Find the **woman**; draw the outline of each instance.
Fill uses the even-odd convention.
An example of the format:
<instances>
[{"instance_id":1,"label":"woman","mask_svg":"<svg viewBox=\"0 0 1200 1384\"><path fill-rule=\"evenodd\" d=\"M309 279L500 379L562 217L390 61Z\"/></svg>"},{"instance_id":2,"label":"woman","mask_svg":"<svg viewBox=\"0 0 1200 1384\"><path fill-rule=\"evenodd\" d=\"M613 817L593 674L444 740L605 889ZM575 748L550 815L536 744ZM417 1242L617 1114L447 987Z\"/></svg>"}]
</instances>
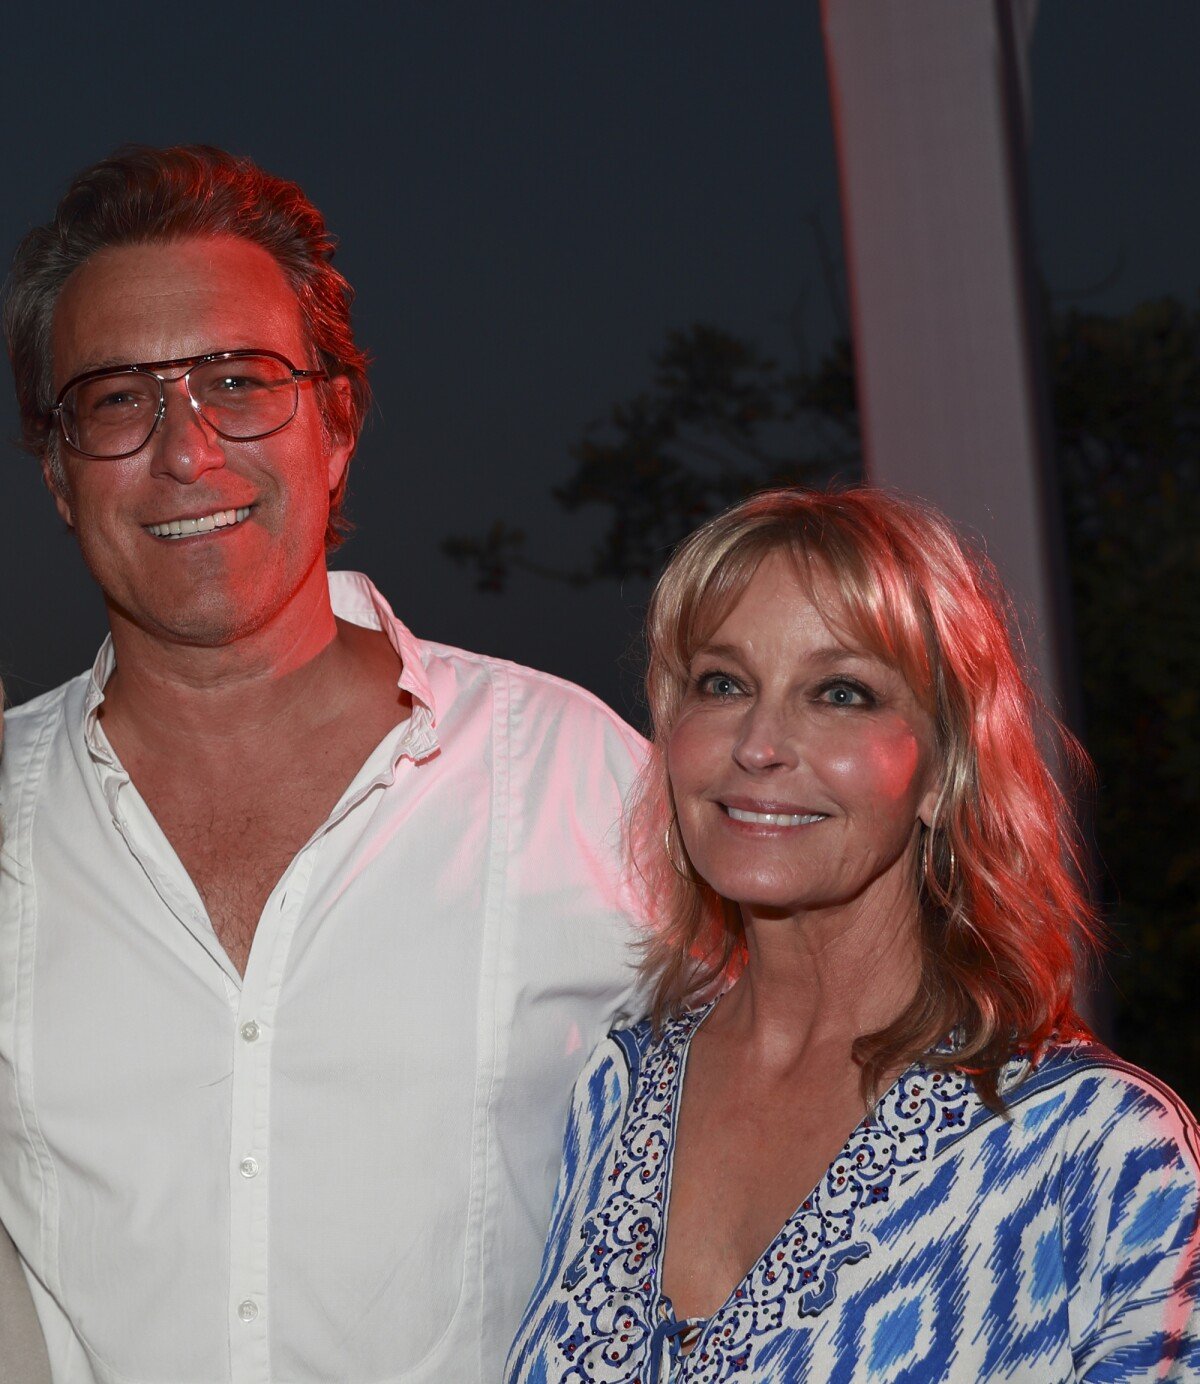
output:
<instances>
[{"instance_id":1,"label":"woman","mask_svg":"<svg viewBox=\"0 0 1200 1384\"><path fill-rule=\"evenodd\" d=\"M652 1019L609 1036L579 1079L544 1266L508 1362L510 1382L681 1381L1119 1381L1200 1378L1197 1125L1170 1092L1091 1041L1071 1002L1078 956L1094 925L1078 887L1070 816L1037 746L1034 698L1015 661L1000 599L985 563L966 555L943 518L911 502L865 489L831 494L778 491L754 498L701 528L673 557L650 604L648 689L656 745L633 816L638 866L667 917L645 951Z\"/></svg>"}]
</instances>

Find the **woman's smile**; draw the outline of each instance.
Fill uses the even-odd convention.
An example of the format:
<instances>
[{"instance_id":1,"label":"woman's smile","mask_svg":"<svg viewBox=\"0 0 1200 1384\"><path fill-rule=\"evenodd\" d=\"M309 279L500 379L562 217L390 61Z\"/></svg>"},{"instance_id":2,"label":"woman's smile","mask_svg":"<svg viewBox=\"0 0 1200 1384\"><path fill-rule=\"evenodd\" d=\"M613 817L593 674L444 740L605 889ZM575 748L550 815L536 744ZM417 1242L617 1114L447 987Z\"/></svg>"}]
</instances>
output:
<instances>
[{"instance_id":1,"label":"woman's smile","mask_svg":"<svg viewBox=\"0 0 1200 1384\"><path fill-rule=\"evenodd\" d=\"M825 820L828 814L795 807L771 803L750 803L743 801L722 801L718 805L732 822L750 827L761 828L795 828L812 825Z\"/></svg>"}]
</instances>

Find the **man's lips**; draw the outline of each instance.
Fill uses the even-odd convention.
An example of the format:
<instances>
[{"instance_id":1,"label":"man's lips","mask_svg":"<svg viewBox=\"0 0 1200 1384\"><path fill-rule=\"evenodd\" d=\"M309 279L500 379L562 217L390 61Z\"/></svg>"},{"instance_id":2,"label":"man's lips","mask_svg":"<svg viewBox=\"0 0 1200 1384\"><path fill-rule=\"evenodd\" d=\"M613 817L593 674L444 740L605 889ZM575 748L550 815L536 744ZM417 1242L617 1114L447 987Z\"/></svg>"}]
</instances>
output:
<instances>
[{"instance_id":1,"label":"man's lips","mask_svg":"<svg viewBox=\"0 0 1200 1384\"><path fill-rule=\"evenodd\" d=\"M251 512L251 506L211 511L205 514L144 525L145 529L153 536L164 539L177 539L233 527L243 522Z\"/></svg>"},{"instance_id":2,"label":"man's lips","mask_svg":"<svg viewBox=\"0 0 1200 1384\"><path fill-rule=\"evenodd\" d=\"M809 810L798 805L740 799L719 802L718 806L732 821L752 826L783 828L810 825L825 820L829 814Z\"/></svg>"}]
</instances>

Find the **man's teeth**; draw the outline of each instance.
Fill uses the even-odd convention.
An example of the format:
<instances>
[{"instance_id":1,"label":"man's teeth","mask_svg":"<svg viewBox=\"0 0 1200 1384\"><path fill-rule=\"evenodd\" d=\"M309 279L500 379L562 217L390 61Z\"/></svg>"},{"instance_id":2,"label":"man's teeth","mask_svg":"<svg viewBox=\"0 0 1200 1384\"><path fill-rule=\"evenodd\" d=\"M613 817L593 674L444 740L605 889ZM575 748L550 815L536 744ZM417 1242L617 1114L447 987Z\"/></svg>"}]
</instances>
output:
<instances>
[{"instance_id":1,"label":"man's teeth","mask_svg":"<svg viewBox=\"0 0 1200 1384\"><path fill-rule=\"evenodd\" d=\"M168 521L167 523L146 525L148 532L160 538L175 538L208 532L237 524L245 520L250 514L250 506L234 509L228 509L199 517Z\"/></svg>"},{"instance_id":2,"label":"man's teeth","mask_svg":"<svg viewBox=\"0 0 1200 1384\"><path fill-rule=\"evenodd\" d=\"M731 819L741 822L774 826L796 826L815 823L824 820L825 814L797 814L762 812L755 812L727 806L726 810Z\"/></svg>"}]
</instances>

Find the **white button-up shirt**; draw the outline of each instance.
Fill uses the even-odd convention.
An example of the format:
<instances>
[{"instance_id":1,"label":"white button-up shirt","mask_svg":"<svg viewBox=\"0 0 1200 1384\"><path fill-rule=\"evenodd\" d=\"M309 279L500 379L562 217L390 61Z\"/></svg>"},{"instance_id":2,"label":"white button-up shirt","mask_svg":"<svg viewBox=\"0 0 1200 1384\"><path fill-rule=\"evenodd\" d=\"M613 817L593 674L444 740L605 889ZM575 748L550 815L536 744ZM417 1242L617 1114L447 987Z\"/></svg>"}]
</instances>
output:
<instances>
[{"instance_id":1,"label":"white button-up shirt","mask_svg":"<svg viewBox=\"0 0 1200 1384\"><path fill-rule=\"evenodd\" d=\"M114 658L106 643L91 673L10 713L0 789L0 1213L26 1262L57 1384L257 1384L291 1382L494 1384L538 1265L572 1079L593 1044L631 1000L634 893L622 865L621 798L641 763L642 741L592 696L552 677L414 639L362 576L332 574L333 608L342 618L385 631L399 654L414 713L373 752L324 824L287 868L264 907L243 980L216 939L199 894L106 740L96 714Z\"/></svg>"}]
</instances>

